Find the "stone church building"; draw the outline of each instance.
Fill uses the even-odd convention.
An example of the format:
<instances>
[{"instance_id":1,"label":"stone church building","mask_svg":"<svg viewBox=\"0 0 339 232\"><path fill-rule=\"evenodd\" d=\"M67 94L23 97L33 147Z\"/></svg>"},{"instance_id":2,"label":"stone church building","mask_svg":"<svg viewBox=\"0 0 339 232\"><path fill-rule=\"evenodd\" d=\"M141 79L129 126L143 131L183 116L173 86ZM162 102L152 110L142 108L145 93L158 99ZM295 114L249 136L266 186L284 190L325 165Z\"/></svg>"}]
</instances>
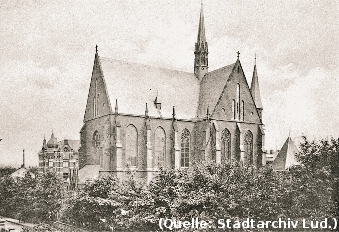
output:
<instances>
[{"instance_id":1,"label":"stone church building","mask_svg":"<svg viewBox=\"0 0 339 232\"><path fill-rule=\"evenodd\" d=\"M256 64L254 68L251 89L246 80L239 57L234 63L210 72L208 65L208 44L206 40L203 11L201 7L197 40L194 53L194 72L190 73L101 57L96 50L93 69L82 128L80 132L81 146L79 151L80 167L100 166L100 174L113 173L119 177L123 176L126 171L131 170L135 171L137 177L151 179L160 168L186 168L199 161L209 160L219 163L227 162L232 159L257 166L262 165L262 154L264 142L264 126L262 122L262 115L263 107L261 102Z\"/></svg>"}]
</instances>

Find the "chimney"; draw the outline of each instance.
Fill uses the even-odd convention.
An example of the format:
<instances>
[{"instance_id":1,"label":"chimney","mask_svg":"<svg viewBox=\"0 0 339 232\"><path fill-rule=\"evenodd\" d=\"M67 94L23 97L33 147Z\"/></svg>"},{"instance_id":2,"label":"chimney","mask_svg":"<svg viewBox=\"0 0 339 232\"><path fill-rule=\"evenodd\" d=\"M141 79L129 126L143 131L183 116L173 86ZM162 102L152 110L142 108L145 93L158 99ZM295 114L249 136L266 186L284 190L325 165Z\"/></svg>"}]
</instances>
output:
<instances>
[{"instance_id":1,"label":"chimney","mask_svg":"<svg viewBox=\"0 0 339 232\"><path fill-rule=\"evenodd\" d=\"M22 167L25 168L25 149L23 149L23 162Z\"/></svg>"}]
</instances>

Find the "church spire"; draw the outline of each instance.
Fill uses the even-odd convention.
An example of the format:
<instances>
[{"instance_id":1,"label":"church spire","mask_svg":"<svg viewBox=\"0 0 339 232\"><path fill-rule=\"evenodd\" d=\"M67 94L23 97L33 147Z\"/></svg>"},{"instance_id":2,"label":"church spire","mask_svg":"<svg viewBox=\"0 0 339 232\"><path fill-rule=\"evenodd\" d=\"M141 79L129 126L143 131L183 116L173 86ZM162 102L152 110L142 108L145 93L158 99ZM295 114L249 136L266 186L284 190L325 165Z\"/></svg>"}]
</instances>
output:
<instances>
[{"instance_id":1,"label":"church spire","mask_svg":"<svg viewBox=\"0 0 339 232\"><path fill-rule=\"evenodd\" d=\"M198 32L197 41L195 44L195 50L194 55L195 53L194 68L194 72L196 76L200 81L203 77L208 71L208 45L206 41L205 29L204 20L203 8L203 4L201 2L201 7L199 25Z\"/></svg>"},{"instance_id":2,"label":"church spire","mask_svg":"<svg viewBox=\"0 0 339 232\"><path fill-rule=\"evenodd\" d=\"M257 70L256 63L256 55L255 58L255 62L252 79L251 86L251 93L257 109L260 117L262 120L262 112L263 108L261 100L259 85Z\"/></svg>"}]
</instances>

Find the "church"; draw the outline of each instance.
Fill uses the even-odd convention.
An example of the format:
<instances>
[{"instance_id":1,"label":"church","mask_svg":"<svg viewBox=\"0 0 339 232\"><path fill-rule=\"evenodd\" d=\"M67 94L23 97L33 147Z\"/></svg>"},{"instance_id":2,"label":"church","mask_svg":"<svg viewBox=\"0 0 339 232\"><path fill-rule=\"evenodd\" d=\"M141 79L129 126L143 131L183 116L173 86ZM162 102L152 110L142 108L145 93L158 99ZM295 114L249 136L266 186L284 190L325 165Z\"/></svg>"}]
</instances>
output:
<instances>
[{"instance_id":1,"label":"church","mask_svg":"<svg viewBox=\"0 0 339 232\"><path fill-rule=\"evenodd\" d=\"M176 169L189 167L195 163L208 160L218 163L234 160L259 167L263 162L264 136L264 125L262 121L263 106L261 101L256 63L254 67L252 80L250 88L245 77L239 57L239 52L235 62L210 72L208 62L208 43L206 39L203 9L201 5L197 40L194 53L194 69L192 73L122 61L99 56L97 46L95 55L87 102L82 127L80 133L81 146L79 152L80 168L98 167L100 175L113 174L119 178L124 176L126 172L132 171L136 177L150 180L162 168L171 168Z\"/></svg>"}]
</instances>

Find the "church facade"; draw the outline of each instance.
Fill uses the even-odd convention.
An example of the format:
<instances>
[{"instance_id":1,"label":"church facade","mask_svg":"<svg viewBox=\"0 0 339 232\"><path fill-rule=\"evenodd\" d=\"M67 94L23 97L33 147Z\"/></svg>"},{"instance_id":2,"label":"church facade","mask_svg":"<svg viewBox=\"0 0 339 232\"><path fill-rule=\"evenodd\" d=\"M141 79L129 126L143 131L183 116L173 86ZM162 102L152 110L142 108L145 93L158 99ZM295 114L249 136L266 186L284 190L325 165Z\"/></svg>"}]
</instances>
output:
<instances>
[{"instance_id":1,"label":"church facade","mask_svg":"<svg viewBox=\"0 0 339 232\"><path fill-rule=\"evenodd\" d=\"M127 62L101 57L96 50L92 74L83 124L80 134L81 146L79 152L80 168L86 165L100 165L100 174L110 173L122 177L127 170L135 171L137 177L150 179L162 168L186 168L199 161L210 160L220 164L234 159L249 165L261 166L264 143L264 126L262 120L263 107L261 101L256 64L254 68L251 87L247 83L238 54L238 59L234 63L210 72L208 66L208 44L206 40L203 9L201 8L197 41L195 47L194 72L191 73Z\"/></svg>"}]
</instances>

